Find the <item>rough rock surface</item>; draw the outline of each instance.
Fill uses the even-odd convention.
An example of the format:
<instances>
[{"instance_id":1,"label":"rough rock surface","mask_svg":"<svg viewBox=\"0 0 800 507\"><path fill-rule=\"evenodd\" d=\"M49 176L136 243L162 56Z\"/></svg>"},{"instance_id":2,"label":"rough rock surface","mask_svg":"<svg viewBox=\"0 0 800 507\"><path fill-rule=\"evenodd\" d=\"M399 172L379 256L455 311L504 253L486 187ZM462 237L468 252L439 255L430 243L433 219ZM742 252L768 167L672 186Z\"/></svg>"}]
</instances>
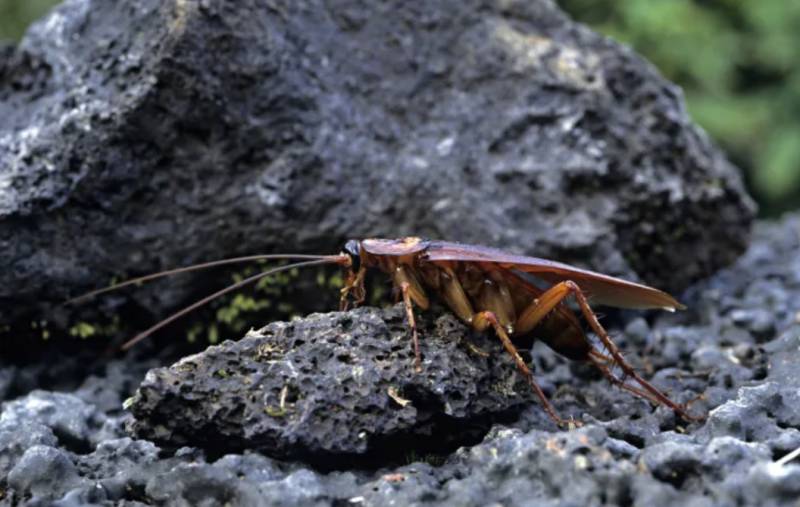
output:
<instances>
[{"instance_id":1,"label":"rough rock surface","mask_svg":"<svg viewBox=\"0 0 800 507\"><path fill-rule=\"evenodd\" d=\"M549 0L392 2L303 0L197 0L113 2L98 0L67 0L29 31L17 48L0 50L0 291L0 324L29 319L35 306L104 285L113 277L242 253L294 250L329 254L348 237L418 235L483 244L586 264L608 273L637 277L673 292L731 262L746 245L753 207L732 167L688 119L679 90L629 50L572 22ZM155 311L174 305L187 293L186 284L177 280L166 287L136 292L142 304Z\"/></svg>"},{"instance_id":2,"label":"rough rock surface","mask_svg":"<svg viewBox=\"0 0 800 507\"><path fill-rule=\"evenodd\" d=\"M30 392L0 406L0 489L4 501L34 505L145 505L390 505L615 505L772 506L793 505L800 494L800 458L783 464L779 460L800 446L800 260L800 213L773 224L758 224L750 250L732 267L696 286L683 299L690 309L674 315L660 315L650 324L638 312L615 334L630 358L675 395L704 392L706 399L693 406L697 411L711 409L705 424L682 428L668 411L657 409L612 387L582 366L574 366L537 348L534 360L541 378L561 411L582 410L586 427L571 432L554 429L536 404L526 405L519 419L494 426L477 444L433 456L416 452L413 441L407 441L407 463L349 469L355 462L343 459L337 471L319 472L302 461L278 461L257 452L206 454L192 446L172 452L149 441L126 437L123 423L129 416L110 400L121 400L140 366L133 362L111 361L103 375L94 375L73 393ZM406 341L388 341L399 348L405 366L410 358ZM25 367L3 368L2 376L25 376ZM367 309L349 314L362 317L368 326L376 312ZM443 383L462 374L444 370ZM478 358L471 359L477 367L489 367ZM287 329L277 325L274 339ZM366 354L365 348L354 348L352 354Z\"/></svg>"},{"instance_id":3,"label":"rough rock surface","mask_svg":"<svg viewBox=\"0 0 800 507\"><path fill-rule=\"evenodd\" d=\"M389 309L364 308L344 313L316 314L287 323L278 321L236 342L227 342L181 360L173 366L150 371L128 406L136 419L131 429L135 436L174 446L191 445L213 450L251 449L282 458L314 459L319 466L330 466L365 455L388 462L391 455L403 457L411 439L421 450L426 434L435 439L427 445L441 449L474 439L483 417L506 413L532 402L531 390L502 351L502 347L488 336L470 336L469 329L448 313L433 322L423 317L419 322L424 356L423 371L415 374L411 342L401 303ZM487 358L469 350L477 346L492 354ZM488 429L488 420L483 422L483 433Z\"/></svg>"}]
</instances>

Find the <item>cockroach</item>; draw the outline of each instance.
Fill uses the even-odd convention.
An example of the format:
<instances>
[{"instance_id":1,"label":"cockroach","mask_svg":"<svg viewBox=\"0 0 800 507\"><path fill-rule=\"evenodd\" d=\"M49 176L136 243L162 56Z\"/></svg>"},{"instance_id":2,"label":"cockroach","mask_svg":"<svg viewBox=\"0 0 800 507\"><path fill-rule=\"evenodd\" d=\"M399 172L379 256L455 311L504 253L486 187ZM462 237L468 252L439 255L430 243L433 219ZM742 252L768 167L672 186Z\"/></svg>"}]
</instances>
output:
<instances>
[{"instance_id":1,"label":"cockroach","mask_svg":"<svg viewBox=\"0 0 800 507\"><path fill-rule=\"evenodd\" d=\"M169 323L219 297L263 278L288 269L336 263L344 269L345 280L340 297L340 310L346 310L351 301L357 306L366 300L365 277L368 269L377 269L389 276L404 305L414 351L414 367L419 372L423 366L414 309L429 310L432 296L438 298L462 321L480 332L492 329L552 420L561 426L571 423L559 416L518 351L517 344L539 340L567 359L591 363L613 384L657 405L664 405L687 421L703 420L688 413L686 407L675 402L639 375L625 359L604 328L589 303L629 309L660 309L672 311L686 308L670 295L655 288L546 259L511 254L495 248L412 237L397 239L348 240L339 255L306 255L302 254L258 255L220 260L156 273L91 292L72 301L81 300L118 288L164 276L222 265L259 260L292 259L301 261L260 272L214 293L177 312L126 342L122 348L127 349ZM601 353L586 334L576 312L567 303L570 297L606 351ZM623 379L613 373L616 366L623 372ZM631 378L636 385L626 382Z\"/></svg>"}]
</instances>

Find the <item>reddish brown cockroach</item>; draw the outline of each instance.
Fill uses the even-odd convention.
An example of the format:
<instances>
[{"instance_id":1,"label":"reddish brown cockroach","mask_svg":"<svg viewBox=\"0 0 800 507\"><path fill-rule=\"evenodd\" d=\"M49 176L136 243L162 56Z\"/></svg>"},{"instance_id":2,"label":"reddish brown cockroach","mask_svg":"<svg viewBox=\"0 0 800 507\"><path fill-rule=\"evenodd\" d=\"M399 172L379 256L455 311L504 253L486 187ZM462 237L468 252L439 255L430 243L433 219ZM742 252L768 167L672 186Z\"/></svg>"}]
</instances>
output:
<instances>
[{"instance_id":1,"label":"reddish brown cockroach","mask_svg":"<svg viewBox=\"0 0 800 507\"><path fill-rule=\"evenodd\" d=\"M208 296L176 313L128 341L122 348L127 349L165 325L220 296L275 273L293 268L325 264L338 264L346 270L345 284L341 291L340 308L345 311L350 300L359 305L365 300L365 275L368 268L377 268L390 276L404 304L411 330L416 369L420 371L422 362L414 313L415 306L423 310L430 308L429 293L435 295L461 320L480 332L492 328L541 402L548 415L560 425L569 422L559 417L519 353L514 342L539 340L569 359L591 362L612 383L655 404L666 405L687 421L699 420L639 375L625 359L598 320L588 301L589 297L597 304L623 308L642 309L660 308L670 311L683 308L672 296L655 288L540 258L513 255L493 248L410 237L399 239L348 240L341 254L325 256L303 255L259 255L229 259L170 270L138 278L84 295L80 299L158 277L215 266L257 260L282 259L304 259L299 262L261 272ZM581 313L609 355L600 352L587 337L575 312L564 303L569 296L573 297ZM639 386L630 385L611 371L616 366ZM530 281L531 276L550 286L546 291Z\"/></svg>"}]
</instances>

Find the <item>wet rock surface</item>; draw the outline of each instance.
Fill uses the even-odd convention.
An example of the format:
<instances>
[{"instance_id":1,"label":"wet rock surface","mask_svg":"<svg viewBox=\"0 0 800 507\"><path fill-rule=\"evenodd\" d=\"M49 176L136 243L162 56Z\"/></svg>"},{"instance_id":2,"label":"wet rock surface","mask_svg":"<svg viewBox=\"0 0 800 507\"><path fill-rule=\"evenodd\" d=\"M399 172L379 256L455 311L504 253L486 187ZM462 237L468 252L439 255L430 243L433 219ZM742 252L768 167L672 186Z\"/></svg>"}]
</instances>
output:
<instances>
[{"instance_id":1,"label":"wet rock surface","mask_svg":"<svg viewBox=\"0 0 800 507\"><path fill-rule=\"evenodd\" d=\"M220 0L107 2L100 0L68 0L30 30L18 47L0 49L0 266L0 324L28 325L39 307L109 283L112 278L238 254L288 250L331 254L349 237L418 235L489 245L585 265L675 291L731 262L746 246L753 207L731 165L687 117L679 91L629 50L572 22L548 0L499 2L448 0L425 3L303 0L225 2ZM184 300L191 284L177 279L171 284L99 302L111 314L132 301L158 314Z\"/></svg>"},{"instance_id":2,"label":"wet rock surface","mask_svg":"<svg viewBox=\"0 0 800 507\"><path fill-rule=\"evenodd\" d=\"M406 463L364 467L345 457L336 471L322 471L300 458L278 460L252 450L221 455L190 446L177 449L126 435L124 424L131 419L117 404L85 401L89 392L100 400L123 399L120 389L136 375L136 363L112 362L106 370L108 377L95 376L73 393L32 392L4 403L0 415L0 483L5 501L42 505L58 501L63 505L93 504L324 505L330 504L525 505L792 505L800 493L800 463L779 461L800 446L800 373L800 255L800 215L792 215L775 224L758 223L750 249L735 265L689 291L682 299L690 308L675 315L659 314L650 323L638 312L621 321L614 335L630 359L657 384L682 401L701 392L706 398L693 404L694 411L709 411L706 423L685 426L667 410L656 408L608 385L588 368L562 360L538 347L533 351L537 374L562 413L579 415L587 426L570 432L554 428L535 402L523 404L516 420L495 424L478 443L435 455L418 454L409 439ZM366 309L350 312L349 333L355 338L358 325L388 333L387 344L356 347L342 338L321 341L314 350L348 349L355 359L396 350L400 364L389 366L395 376L411 369L411 352L406 339L398 339L402 322L395 310ZM469 361L488 383L494 374L507 376L511 370L465 352L462 343L438 343L436 338L422 341L427 354L447 345L450 361ZM242 344L218 346L211 355L218 361L226 354L234 362L242 362L237 352L267 338L288 343L287 324L271 324L265 337L247 337ZM438 374L437 383L459 385L466 373L446 370L422 372L414 383ZM295 327L319 325L331 315L316 315L294 323ZM425 333L434 333L442 318L435 315L426 321ZM391 425L399 420L374 416L373 423ZM333 368L329 376L332 385L344 369ZM403 412L392 399L383 399L395 412ZM285 364L276 356L273 369ZM310 447L298 439L296 444L308 451ZM24 368L17 368L9 375L20 375ZM464 406L479 400L467 397ZM477 343L489 348L491 341Z\"/></svg>"}]
</instances>

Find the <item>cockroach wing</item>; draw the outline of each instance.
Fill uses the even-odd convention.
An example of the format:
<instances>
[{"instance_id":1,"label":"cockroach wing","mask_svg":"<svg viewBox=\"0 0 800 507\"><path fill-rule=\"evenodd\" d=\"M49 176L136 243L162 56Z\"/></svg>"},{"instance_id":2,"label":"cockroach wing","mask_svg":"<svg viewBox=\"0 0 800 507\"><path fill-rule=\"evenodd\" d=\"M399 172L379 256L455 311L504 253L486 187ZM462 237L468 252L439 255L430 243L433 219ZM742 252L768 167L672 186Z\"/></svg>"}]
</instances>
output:
<instances>
[{"instance_id":1,"label":"cockroach wing","mask_svg":"<svg viewBox=\"0 0 800 507\"><path fill-rule=\"evenodd\" d=\"M655 288L557 262L539 258L514 255L497 249L473 245L436 241L430 241L423 258L428 262L447 261L456 261L499 264L503 268L527 273L550 284L570 280L576 283L587 295L592 303L622 308L639 309L657 308L670 311L686 308L668 294Z\"/></svg>"}]
</instances>

